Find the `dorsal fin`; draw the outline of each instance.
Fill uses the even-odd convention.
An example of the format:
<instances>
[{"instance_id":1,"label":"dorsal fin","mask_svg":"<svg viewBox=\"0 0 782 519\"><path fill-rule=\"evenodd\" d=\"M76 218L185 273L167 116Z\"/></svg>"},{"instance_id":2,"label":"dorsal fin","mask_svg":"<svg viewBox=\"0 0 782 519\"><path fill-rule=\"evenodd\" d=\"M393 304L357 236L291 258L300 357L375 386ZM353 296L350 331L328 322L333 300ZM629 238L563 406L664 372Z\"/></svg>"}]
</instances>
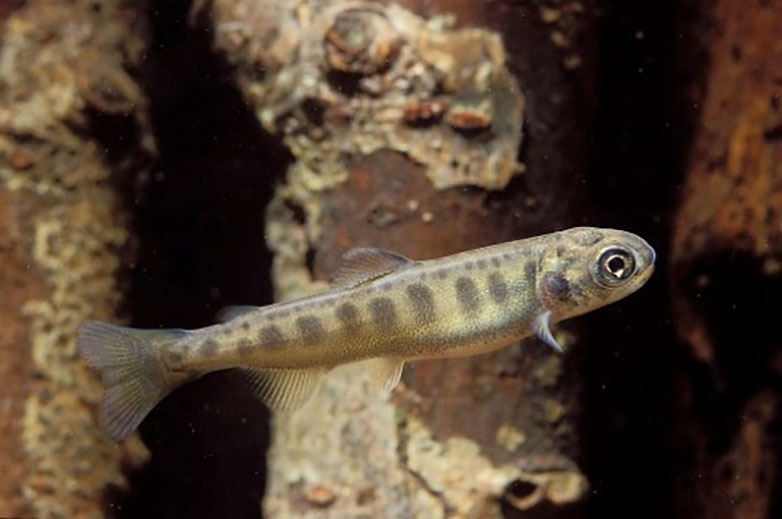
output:
<instances>
[{"instance_id":1,"label":"dorsal fin","mask_svg":"<svg viewBox=\"0 0 782 519\"><path fill-rule=\"evenodd\" d=\"M341 264L332 282L332 286L338 288L351 288L387 275L414 262L399 254L378 248L366 247L360 247L347 250L342 257Z\"/></svg>"}]
</instances>

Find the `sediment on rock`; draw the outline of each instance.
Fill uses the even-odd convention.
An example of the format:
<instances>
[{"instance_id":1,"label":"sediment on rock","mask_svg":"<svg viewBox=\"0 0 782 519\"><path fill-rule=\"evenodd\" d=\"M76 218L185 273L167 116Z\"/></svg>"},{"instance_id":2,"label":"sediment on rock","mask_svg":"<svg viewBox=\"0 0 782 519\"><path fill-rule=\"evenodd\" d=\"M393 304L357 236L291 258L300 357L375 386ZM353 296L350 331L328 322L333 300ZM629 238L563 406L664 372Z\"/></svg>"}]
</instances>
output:
<instances>
[{"instance_id":1,"label":"sediment on rock","mask_svg":"<svg viewBox=\"0 0 782 519\"><path fill-rule=\"evenodd\" d=\"M116 312L121 296L115 279L131 247L123 203L113 185L122 174L143 179L143 160L135 160L154 154L142 93L126 69L137 65L144 49L143 27L134 24L134 11L120 2L106 2L96 11L91 2L77 0L68 2L29 1L8 15L4 22L0 52L0 222L3 246L0 250L1 283L4 288L2 351L3 384L8 389L8 412L2 415L3 444L0 462L4 469L0 498L4 505L3 514L43 517L92 518L103 517L102 493L108 485L125 485L122 466L140 464L147 452L136 436L118 446L113 444L96 425L92 412L102 393L99 381L76 355L74 339L76 329L86 318L118 319ZM100 124L105 136L126 138L121 147L110 147L93 133L93 124Z\"/></svg>"}]
</instances>

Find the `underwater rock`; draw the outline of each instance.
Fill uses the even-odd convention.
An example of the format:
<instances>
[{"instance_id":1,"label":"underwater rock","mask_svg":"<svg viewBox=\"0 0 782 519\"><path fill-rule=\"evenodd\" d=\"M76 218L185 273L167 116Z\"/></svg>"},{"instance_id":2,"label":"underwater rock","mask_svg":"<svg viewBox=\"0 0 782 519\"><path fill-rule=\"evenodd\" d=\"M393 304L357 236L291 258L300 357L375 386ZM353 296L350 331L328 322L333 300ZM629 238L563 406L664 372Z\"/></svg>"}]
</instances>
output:
<instances>
[{"instance_id":1,"label":"underwater rock","mask_svg":"<svg viewBox=\"0 0 782 519\"><path fill-rule=\"evenodd\" d=\"M100 10L93 9L93 2L77 0L67 2L29 1L9 15L3 28L0 50L0 211L0 284L4 289L2 349L4 354L0 369L9 394L9 412L0 419L4 447L0 456L5 475L0 480L0 499L4 504L3 514L55 518L97 518L103 516L102 491L109 485L124 485L122 466L138 465L147 452L136 436L117 447L96 425L91 412L102 391L98 379L76 355L74 337L77 326L88 317L112 318L121 297L114 279L122 263L120 251L127 250L129 239L121 203L111 185L112 167L100 142L91 134L90 125L98 114L129 119L140 131L140 142L126 142L116 157L152 153L141 93L124 68L139 59L144 46L130 21L133 17L123 2L103 2Z\"/></svg>"}]
</instances>

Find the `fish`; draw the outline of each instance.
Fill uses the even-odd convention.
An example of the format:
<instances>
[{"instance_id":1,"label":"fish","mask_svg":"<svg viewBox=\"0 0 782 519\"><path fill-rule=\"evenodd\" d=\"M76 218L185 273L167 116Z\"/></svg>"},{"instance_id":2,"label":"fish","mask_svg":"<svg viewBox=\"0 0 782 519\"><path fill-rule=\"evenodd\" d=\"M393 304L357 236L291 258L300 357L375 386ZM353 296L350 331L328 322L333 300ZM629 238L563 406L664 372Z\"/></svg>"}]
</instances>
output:
<instances>
[{"instance_id":1,"label":"fish","mask_svg":"<svg viewBox=\"0 0 782 519\"><path fill-rule=\"evenodd\" d=\"M391 391L399 382L405 363L412 360L461 357L492 352L534 334L558 352L564 351L550 330L555 323L596 309L626 297L644 285L654 270L656 251L642 238L626 231L590 227L580 227L480 248L436 259L418 261L381 248L363 247L347 250L327 292L259 307L247 306L228 307L219 316L220 323L198 329L135 329L90 319L77 332L77 348L82 358L100 375L105 389L98 411L99 422L114 440L122 439L136 429L151 410L171 391L209 372L232 369L241 371L260 400L274 411L293 412L306 403L328 372L337 366L361 361L382 390Z\"/></svg>"}]
</instances>

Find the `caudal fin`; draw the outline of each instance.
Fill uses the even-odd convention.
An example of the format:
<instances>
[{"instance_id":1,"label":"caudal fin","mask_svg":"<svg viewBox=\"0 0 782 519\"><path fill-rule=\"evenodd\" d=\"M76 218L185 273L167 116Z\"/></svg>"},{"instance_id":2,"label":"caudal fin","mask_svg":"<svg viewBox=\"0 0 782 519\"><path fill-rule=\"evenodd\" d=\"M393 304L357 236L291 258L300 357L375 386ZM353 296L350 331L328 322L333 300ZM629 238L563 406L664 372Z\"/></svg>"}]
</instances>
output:
<instances>
[{"instance_id":1,"label":"caudal fin","mask_svg":"<svg viewBox=\"0 0 782 519\"><path fill-rule=\"evenodd\" d=\"M163 344L177 340L186 332L179 330L138 330L97 321L88 321L79 328L77 343L80 354L92 368L99 372L105 387L103 398L99 411L99 421L113 439L120 441L137 427L156 404L177 385L166 380L164 371L158 359L157 350Z\"/></svg>"}]
</instances>

